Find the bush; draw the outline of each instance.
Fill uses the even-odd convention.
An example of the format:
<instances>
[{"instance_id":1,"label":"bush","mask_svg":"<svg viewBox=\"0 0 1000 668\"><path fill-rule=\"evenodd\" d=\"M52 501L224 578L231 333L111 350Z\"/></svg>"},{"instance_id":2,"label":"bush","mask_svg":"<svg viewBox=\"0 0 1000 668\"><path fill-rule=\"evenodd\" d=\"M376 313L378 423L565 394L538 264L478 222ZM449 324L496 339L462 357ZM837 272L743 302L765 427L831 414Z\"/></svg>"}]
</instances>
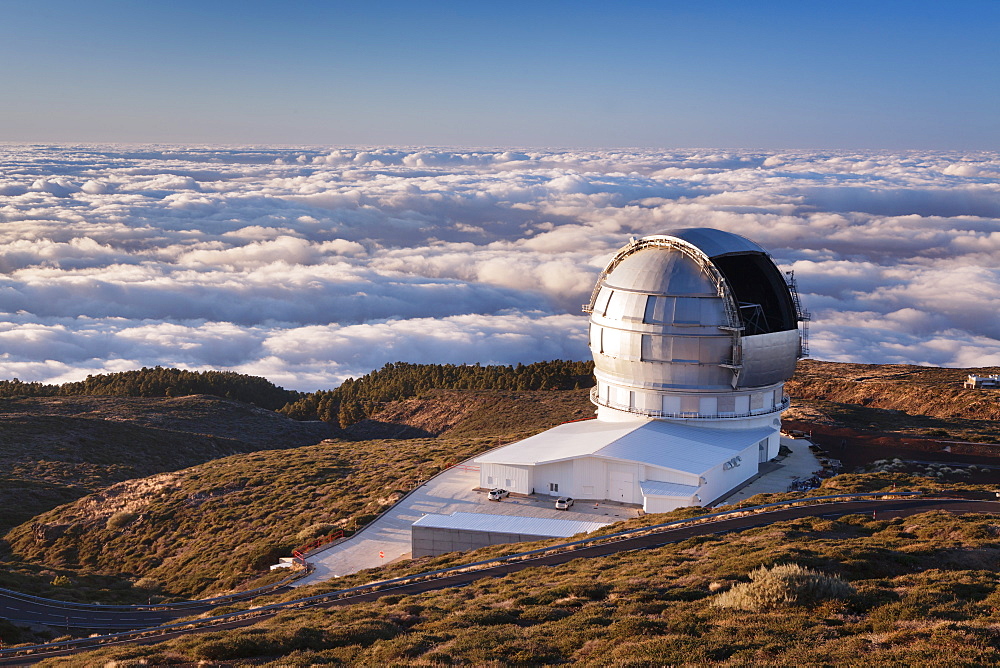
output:
<instances>
[{"instance_id":1,"label":"bush","mask_svg":"<svg viewBox=\"0 0 1000 668\"><path fill-rule=\"evenodd\" d=\"M51 582L52 585L58 587L70 587L73 585L73 581L68 577L64 575L57 575Z\"/></svg>"},{"instance_id":2,"label":"bush","mask_svg":"<svg viewBox=\"0 0 1000 668\"><path fill-rule=\"evenodd\" d=\"M297 533L296 539L300 541L308 541L312 539L331 534L337 530L337 526L329 523L317 523L308 526Z\"/></svg>"},{"instance_id":3,"label":"bush","mask_svg":"<svg viewBox=\"0 0 1000 668\"><path fill-rule=\"evenodd\" d=\"M750 582L738 584L715 598L711 604L717 607L724 607L756 611L776 608L786 605L806 605L815 604L829 599L846 598L854 593L854 589L842 579L794 564L780 564L769 568L762 566L749 572Z\"/></svg>"},{"instance_id":4,"label":"bush","mask_svg":"<svg viewBox=\"0 0 1000 668\"><path fill-rule=\"evenodd\" d=\"M135 588L150 591L155 591L159 590L161 585L156 579L149 577L142 577L134 583Z\"/></svg>"},{"instance_id":5,"label":"bush","mask_svg":"<svg viewBox=\"0 0 1000 668\"><path fill-rule=\"evenodd\" d=\"M109 529L114 530L124 528L133 522L137 517L136 513L125 511L119 511L110 516L107 521L106 526Z\"/></svg>"}]
</instances>

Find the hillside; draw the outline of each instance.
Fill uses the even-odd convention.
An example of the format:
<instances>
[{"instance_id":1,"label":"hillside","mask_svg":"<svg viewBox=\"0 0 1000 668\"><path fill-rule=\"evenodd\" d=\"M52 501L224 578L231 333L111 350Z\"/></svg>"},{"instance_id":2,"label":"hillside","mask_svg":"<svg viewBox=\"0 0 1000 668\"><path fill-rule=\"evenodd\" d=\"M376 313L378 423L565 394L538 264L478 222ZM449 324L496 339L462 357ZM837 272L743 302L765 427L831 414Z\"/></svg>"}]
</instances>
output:
<instances>
[{"instance_id":1,"label":"hillside","mask_svg":"<svg viewBox=\"0 0 1000 668\"><path fill-rule=\"evenodd\" d=\"M237 587L265 573L269 565L307 540L339 528L351 530L367 522L382 508L441 469L507 441L541 431L567 420L593 414L584 390L528 392L442 391L429 398L389 404L378 417L351 427L351 440L329 440L288 450L264 450L217 459L185 469L118 483L38 516L11 530L5 537L13 556L9 566L33 564L71 574L91 573L156 583L155 593L173 597L203 596ZM301 423L270 413L224 400L195 401L195 410L187 410L192 398L148 402L134 398L115 408L119 399L82 399L72 407L57 403L58 410L111 414L138 424L175 425L192 429L212 428L220 434L229 423L219 416L243 416L247 421L238 428L253 428L259 439L277 428L330 428L324 423ZM360 440L366 431L376 435L402 429L442 436L434 438ZM178 409L184 416L172 423L168 413ZM207 409L225 405L225 412ZM123 456L117 449L107 457Z\"/></svg>"},{"instance_id":2,"label":"hillside","mask_svg":"<svg viewBox=\"0 0 1000 668\"><path fill-rule=\"evenodd\" d=\"M952 516L942 512L899 519L878 519L854 514L838 520L811 518L777 523L737 534L692 539L659 548L590 560L577 560L560 567L529 569L464 587L411 596L386 596L378 601L323 611L287 613L249 628L191 636L153 645L110 648L45 664L67 666L107 665L110 661L161 664L205 661L239 665L308 666L322 664L373 665L773 665L992 665L1000 661L1000 581L995 568L1000 549L1000 516ZM754 569L788 563L817 570L819 575L767 580L767 587L749 584ZM842 479L836 488L912 486L911 477L869 476ZM437 559L439 564L480 557L488 551ZM386 568L381 576L396 575L424 564ZM368 572L341 584L372 577Z\"/></svg>"},{"instance_id":3,"label":"hillside","mask_svg":"<svg viewBox=\"0 0 1000 668\"><path fill-rule=\"evenodd\" d=\"M525 437L564 422L594 417L594 407L589 401L589 389L557 391L485 391L433 390L426 393L422 398L388 402L374 409L370 417L347 428L346 432L353 438L407 438L436 436L459 437L497 436L509 440Z\"/></svg>"},{"instance_id":4,"label":"hillside","mask_svg":"<svg viewBox=\"0 0 1000 668\"><path fill-rule=\"evenodd\" d=\"M786 392L790 395L797 410L788 414L789 418L838 424L854 427L920 433L948 431L951 436L973 440L991 440L1000 436L1000 391L963 389L963 383L969 373L987 374L1000 372L998 368L950 369L904 365L867 365L800 360L795 375L786 385Z\"/></svg>"},{"instance_id":5,"label":"hillside","mask_svg":"<svg viewBox=\"0 0 1000 668\"><path fill-rule=\"evenodd\" d=\"M594 415L585 390L432 390L423 391L420 397L368 404L369 416L342 432L325 423L295 421L273 412L217 397L144 398L85 396L0 399L0 520L12 529L0 544L0 585L68 599L112 601L201 596L244 587L266 573L267 565L297 545L337 528L354 529L434 472L494 446L569 421ZM961 382L969 371L825 363L805 360L788 386L794 405L788 416L818 429L830 428L871 437L873 448L862 451L861 464L884 458L903 437L927 441L938 459L951 457L935 439L959 437L981 441L979 457L995 462L997 454L987 442L1000 435L992 413L1000 393L961 390ZM340 440L320 440L338 432Z\"/></svg>"},{"instance_id":6,"label":"hillside","mask_svg":"<svg viewBox=\"0 0 1000 668\"><path fill-rule=\"evenodd\" d=\"M113 483L181 468L236 453L313 444L336 432L326 423L296 422L276 413L232 400L206 396L170 398L83 397L0 398L0 532L37 514Z\"/></svg>"},{"instance_id":7,"label":"hillside","mask_svg":"<svg viewBox=\"0 0 1000 668\"><path fill-rule=\"evenodd\" d=\"M38 516L10 531L5 537L16 563L40 564L52 568L119 576L131 580L143 578L157 582L154 592L173 597L200 597L237 588L267 572L268 567L300 544L338 528L354 529L368 522L382 508L445 467L493 446L492 439L414 439L402 441L333 441L281 451L264 451L228 457L175 472L123 482Z\"/></svg>"}]
</instances>

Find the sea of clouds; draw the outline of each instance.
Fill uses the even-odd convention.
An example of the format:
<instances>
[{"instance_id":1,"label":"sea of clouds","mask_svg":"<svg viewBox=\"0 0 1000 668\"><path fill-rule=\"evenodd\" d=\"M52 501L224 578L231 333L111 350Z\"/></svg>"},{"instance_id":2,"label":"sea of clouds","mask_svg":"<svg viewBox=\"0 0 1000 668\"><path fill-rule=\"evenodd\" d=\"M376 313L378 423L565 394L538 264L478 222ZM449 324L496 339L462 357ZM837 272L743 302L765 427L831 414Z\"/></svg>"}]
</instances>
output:
<instances>
[{"instance_id":1,"label":"sea of clouds","mask_svg":"<svg viewBox=\"0 0 1000 668\"><path fill-rule=\"evenodd\" d=\"M1000 153L763 151L339 149L330 148L0 145L0 377L58 383L100 373L157 365L259 374L293 390L329 388L391 361L487 364L588 358L584 304L604 263L630 238L680 227L710 226L742 234L766 247L783 270L794 270L805 306L811 310L811 356L829 360L962 366L1000 365Z\"/></svg>"}]
</instances>

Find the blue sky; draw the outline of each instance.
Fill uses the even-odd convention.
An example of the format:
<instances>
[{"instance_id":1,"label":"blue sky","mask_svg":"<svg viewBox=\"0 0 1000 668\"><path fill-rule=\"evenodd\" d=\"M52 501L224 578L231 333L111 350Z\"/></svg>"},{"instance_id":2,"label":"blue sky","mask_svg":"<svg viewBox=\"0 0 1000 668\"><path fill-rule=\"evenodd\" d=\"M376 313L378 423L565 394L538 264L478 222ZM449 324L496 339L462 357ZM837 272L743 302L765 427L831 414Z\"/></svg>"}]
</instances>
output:
<instances>
[{"instance_id":1,"label":"blue sky","mask_svg":"<svg viewBox=\"0 0 1000 668\"><path fill-rule=\"evenodd\" d=\"M174 2L0 0L4 26L0 80L0 142L157 142L495 146L809 148L1000 150L1000 2L953 0L949 2L502 2Z\"/></svg>"}]
</instances>

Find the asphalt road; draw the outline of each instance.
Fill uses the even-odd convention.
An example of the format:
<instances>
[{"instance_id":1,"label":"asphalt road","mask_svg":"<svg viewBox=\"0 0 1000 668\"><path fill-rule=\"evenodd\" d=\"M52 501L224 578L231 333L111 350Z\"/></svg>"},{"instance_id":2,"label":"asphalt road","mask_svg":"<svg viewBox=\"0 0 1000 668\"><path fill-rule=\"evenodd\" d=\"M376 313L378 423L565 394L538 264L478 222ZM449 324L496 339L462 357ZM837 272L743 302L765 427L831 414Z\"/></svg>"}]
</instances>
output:
<instances>
[{"instance_id":1,"label":"asphalt road","mask_svg":"<svg viewBox=\"0 0 1000 668\"><path fill-rule=\"evenodd\" d=\"M484 577L498 577L527 568L562 564L574 559L599 557L626 551L649 549L699 536L736 532L787 520L811 516L834 517L861 513L887 519L937 510L959 513L987 513L1000 514L1000 502L956 499L912 498L834 503L817 506L794 507L753 515L723 519L711 522L616 540L514 562L504 563L471 572L457 573L417 582L409 582L395 587L361 593L330 601L309 602L307 607L326 608L373 600L391 594L408 595L466 585ZM179 636L248 626L281 613L285 609L302 605L301 599L270 607L267 612L249 619L224 620L209 626L165 632L154 636L122 640L111 644L151 644ZM27 665L47 657L70 654L92 648L43 650L28 656L15 657L6 652L0 652L0 665ZM189 610L185 614L195 614Z\"/></svg>"},{"instance_id":2,"label":"asphalt road","mask_svg":"<svg viewBox=\"0 0 1000 668\"><path fill-rule=\"evenodd\" d=\"M73 630L106 631L129 630L167 624L174 620L213 610L222 606L284 591L288 586L262 588L222 597L155 605L105 605L65 602L37 597L5 589L0 589L0 617L16 623L47 626L57 629Z\"/></svg>"}]
</instances>

